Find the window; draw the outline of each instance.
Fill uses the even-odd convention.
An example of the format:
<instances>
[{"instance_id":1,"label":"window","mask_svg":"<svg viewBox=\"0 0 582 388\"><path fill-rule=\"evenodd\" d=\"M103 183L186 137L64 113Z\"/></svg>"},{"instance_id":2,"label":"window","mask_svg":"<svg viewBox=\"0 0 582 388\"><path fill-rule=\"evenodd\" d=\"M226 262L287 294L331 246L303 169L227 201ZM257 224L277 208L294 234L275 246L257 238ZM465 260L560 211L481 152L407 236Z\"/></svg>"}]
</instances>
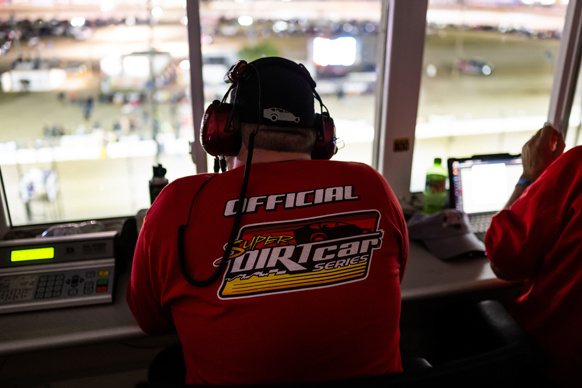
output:
<instances>
[{"instance_id":1,"label":"window","mask_svg":"<svg viewBox=\"0 0 582 388\"><path fill-rule=\"evenodd\" d=\"M569 120L568 130L566 138L566 148L570 148L574 146L582 145L582 87L580 77L580 75L578 76L577 87L575 93L575 97ZM578 70L578 75L580 72Z\"/></svg>"},{"instance_id":2,"label":"window","mask_svg":"<svg viewBox=\"0 0 582 388\"><path fill-rule=\"evenodd\" d=\"M251 61L262 56L281 56L305 65L317 84L316 88L335 123L341 149L333 160L354 160L371 164L374 135L375 106L377 71L382 58L379 49L381 0L351 1L333 1L333 8L328 1L270 1L266 0L244 1L216 1L201 1L200 8L205 106L215 99L221 100L228 87L222 80L230 66L240 59Z\"/></svg>"},{"instance_id":3,"label":"window","mask_svg":"<svg viewBox=\"0 0 582 388\"><path fill-rule=\"evenodd\" d=\"M504 153L520 154L522 146L547 120L555 68L567 4L556 1L550 6L533 2L468 0L459 2L432 0L429 4L424 58L412 169L411 191L423 191L426 172L434 158L464 157L479 154Z\"/></svg>"},{"instance_id":4,"label":"window","mask_svg":"<svg viewBox=\"0 0 582 388\"><path fill-rule=\"evenodd\" d=\"M190 84L187 18L184 0L130 0L111 2L87 0L82 13L68 20L54 19L53 5L63 0L35 2L34 13L21 1L9 19L0 19L0 112L3 121L0 136L0 165L12 226L127 216L150 206L148 182L157 163L165 166L169 181L197 172L188 149L194 139ZM422 191L426 171L435 157L447 158L489 153L519 153L522 145L546 120L567 2L557 1L550 5L509 0L430 0L426 21L426 35L413 154L408 151L412 133L385 140L385 154L379 156L380 171L390 164L395 171L384 172L393 187ZM264 55L279 55L305 64L317 82L317 89L335 121L342 150L333 159L377 163L373 159L378 106L390 115L405 115L413 124L415 113L385 109L395 101L380 101L383 91L379 89L385 42L383 20L388 0L286 1L282 0L232 1L211 0L188 3L199 4L205 107L228 90L222 76L237 59L252 60ZM580 86L579 82L568 132L568 146L580 143ZM405 81L419 76L413 63L405 64L412 69L390 70ZM424 9L415 11L411 1L393 1L408 12L423 12L419 20L424 25ZM397 120L379 131L398 132L402 124ZM400 83L391 99L406 94ZM38 8L48 17L37 20Z\"/></svg>"},{"instance_id":5,"label":"window","mask_svg":"<svg viewBox=\"0 0 582 388\"><path fill-rule=\"evenodd\" d=\"M140 209L149 207L148 182L158 162L166 168L168 180L196 173L189 151L189 142L194 140L189 80L187 19L184 0L165 1L131 0L111 2L87 0L79 15L66 20L53 17L52 6L63 1L53 0L35 4L35 12L40 8L47 17L31 21L32 9L27 3L14 9L13 20L3 20L0 47L1 82L0 109L3 118L3 130L0 136L0 163L11 224L15 226L115 217L135 214ZM371 163L374 134L375 95L381 1L335 1L333 11L327 1L266 1L200 1L205 106L225 93L226 87L222 80L229 67L239 59L252 60L263 55L280 55L305 64L317 82L317 89L335 121L342 148L334 158Z\"/></svg>"},{"instance_id":6,"label":"window","mask_svg":"<svg viewBox=\"0 0 582 388\"><path fill-rule=\"evenodd\" d=\"M570 111L567 129L566 144L566 149L576 146L582 145L582 72L580 67L575 70L574 79L577 80L575 89L573 95L572 107ZM579 46L577 50L581 50Z\"/></svg>"},{"instance_id":7,"label":"window","mask_svg":"<svg viewBox=\"0 0 582 388\"><path fill-rule=\"evenodd\" d=\"M80 11L76 17L64 19L69 13L55 13L53 7L64 2L56 0L12 5L4 4L5 15L12 15L11 19L2 19L0 25L0 61L1 73L0 114L2 118L0 137L0 164L12 226L127 216L150 206L148 183L153 174L153 165L162 164L170 180L196 172L189 153L189 141L193 140L191 104L189 100L188 39L185 15L185 1L84 1L82 7L70 3L71 9ZM41 11L44 17L36 19Z\"/></svg>"}]
</instances>

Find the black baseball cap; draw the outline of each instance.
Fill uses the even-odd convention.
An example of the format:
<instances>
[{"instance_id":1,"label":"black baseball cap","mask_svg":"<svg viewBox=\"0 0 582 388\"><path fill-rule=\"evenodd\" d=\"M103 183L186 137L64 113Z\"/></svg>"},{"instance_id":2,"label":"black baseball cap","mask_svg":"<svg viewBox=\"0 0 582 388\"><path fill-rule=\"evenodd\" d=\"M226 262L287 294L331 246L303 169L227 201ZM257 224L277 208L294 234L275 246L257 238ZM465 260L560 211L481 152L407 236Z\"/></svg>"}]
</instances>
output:
<instances>
[{"instance_id":1,"label":"black baseball cap","mask_svg":"<svg viewBox=\"0 0 582 388\"><path fill-rule=\"evenodd\" d=\"M231 95L230 102L234 104L241 122L256 123L285 127L295 127L310 128L314 127L314 91L316 84L307 70L304 66L281 57L264 57L246 64L240 76L235 80L236 84Z\"/></svg>"}]
</instances>

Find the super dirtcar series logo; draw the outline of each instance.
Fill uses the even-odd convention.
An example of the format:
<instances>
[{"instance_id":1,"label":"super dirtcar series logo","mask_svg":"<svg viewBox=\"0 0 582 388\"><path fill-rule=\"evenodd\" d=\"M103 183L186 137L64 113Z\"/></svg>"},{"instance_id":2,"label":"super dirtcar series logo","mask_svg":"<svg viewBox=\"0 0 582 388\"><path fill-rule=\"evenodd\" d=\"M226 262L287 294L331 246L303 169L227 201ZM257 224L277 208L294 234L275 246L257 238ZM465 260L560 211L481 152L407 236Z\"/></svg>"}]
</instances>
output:
<instances>
[{"instance_id":1,"label":"super dirtcar series logo","mask_svg":"<svg viewBox=\"0 0 582 388\"><path fill-rule=\"evenodd\" d=\"M345 213L318 218L295 220L291 222L249 225L242 228L232 250L225 276L218 293L220 298L238 298L315 288L333 286L365 279L368 273L373 251L381 248L383 232L378 230L379 214L376 210L363 212ZM220 263L220 258L214 264Z\"/></svg>"}]
</instances>

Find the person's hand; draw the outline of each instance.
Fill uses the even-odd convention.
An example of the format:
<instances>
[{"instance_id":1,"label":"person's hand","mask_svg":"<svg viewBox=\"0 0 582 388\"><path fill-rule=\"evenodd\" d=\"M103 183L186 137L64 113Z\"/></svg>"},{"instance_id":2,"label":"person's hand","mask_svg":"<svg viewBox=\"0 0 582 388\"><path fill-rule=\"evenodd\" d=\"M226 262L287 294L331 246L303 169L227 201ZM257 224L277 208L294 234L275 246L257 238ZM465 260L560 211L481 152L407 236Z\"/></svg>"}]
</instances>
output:
<instances>
[{"instance_id":1,"label":"person's hand","mask_svg":"<svg viewBox=\"0 0 582 388\"><path fill-rule=\"evenodd\" d=\"M565 146L563 134L551 126L546 125L537 132L522 148L522 154L523 174L521 178L526 179L531 181L535 181L551 163L563 153Z\"/></svg>"},{"instance_id":2,"label":"person's hand","mask_svg":"<svg viewBox=\"0 0 582 388\"><path fill-rule=\"evenodd\" d=\"M523 193L531 182L535 181L545 170L549 165L563 153L565 146L563 134L549 125L544 125L522 148L522 158L523 172L521 179L531 181L516 185L514 190L503 209L508 209Z\"/></svg>"}]
</instances>

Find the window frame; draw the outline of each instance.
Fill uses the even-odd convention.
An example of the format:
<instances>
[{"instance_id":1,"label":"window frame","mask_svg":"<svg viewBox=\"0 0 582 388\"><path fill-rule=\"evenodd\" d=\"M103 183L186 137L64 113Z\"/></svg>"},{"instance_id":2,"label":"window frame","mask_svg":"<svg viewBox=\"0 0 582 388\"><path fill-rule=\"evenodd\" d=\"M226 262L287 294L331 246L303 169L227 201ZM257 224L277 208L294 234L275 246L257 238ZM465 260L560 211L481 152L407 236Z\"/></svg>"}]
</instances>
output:
<instances>
[{"instance_id":1,"label":"window frame","mask_svg":"<svg viewBox=\"0 0 582 388\"><path fill-rule=\"evenodd\" d=\"M560 43L560 49L555 70L548 115L548 122L562 132L566 138L569 125L569 120L576 90L577 81L580 71L582 52L582 0L570 0L566 12L564 27Z\"/></svg>"},{"instance_id":2,"label":"window frame","mask_svg":"<svg viewBox=\"0 0 582 388\"><path fill-rule=\"evenodd\" d=\"M381 59L378 82L383 86L376 96L375 138L373 148L373 166L387 179L398 198L405 201L410 197L411 172L424 46L428 0L382 0L382 31L386 32L380 40ZM582 0L569 0L549 106L548 121L559 128L565 136L579 72L582 53ZM207 172L207 157L200 144L200 126L204 112L200 29L199 0L190 0L185 3L189 22L188 28L194 140L191 144L192 159L198 173ZM3 182L0 186L0 239L11 229Z\"/></svg>"},{"instance_id":3,"label":"window frame","mask_svg":"<svg viewBox=\"0 0 582 388\"><path fill-rule=\"evenodd\" d=\"M376 114L378 116L374 149L378 151L374 166L386 179L399 200L409 201L413 152L419 100L426 31L426 17L428 6L428 0L391 0L383 2L383 12L388 13L385 19L386 43L381 67L382 79L381 97L378 97Z\"/></svg>"}]
</instances>

